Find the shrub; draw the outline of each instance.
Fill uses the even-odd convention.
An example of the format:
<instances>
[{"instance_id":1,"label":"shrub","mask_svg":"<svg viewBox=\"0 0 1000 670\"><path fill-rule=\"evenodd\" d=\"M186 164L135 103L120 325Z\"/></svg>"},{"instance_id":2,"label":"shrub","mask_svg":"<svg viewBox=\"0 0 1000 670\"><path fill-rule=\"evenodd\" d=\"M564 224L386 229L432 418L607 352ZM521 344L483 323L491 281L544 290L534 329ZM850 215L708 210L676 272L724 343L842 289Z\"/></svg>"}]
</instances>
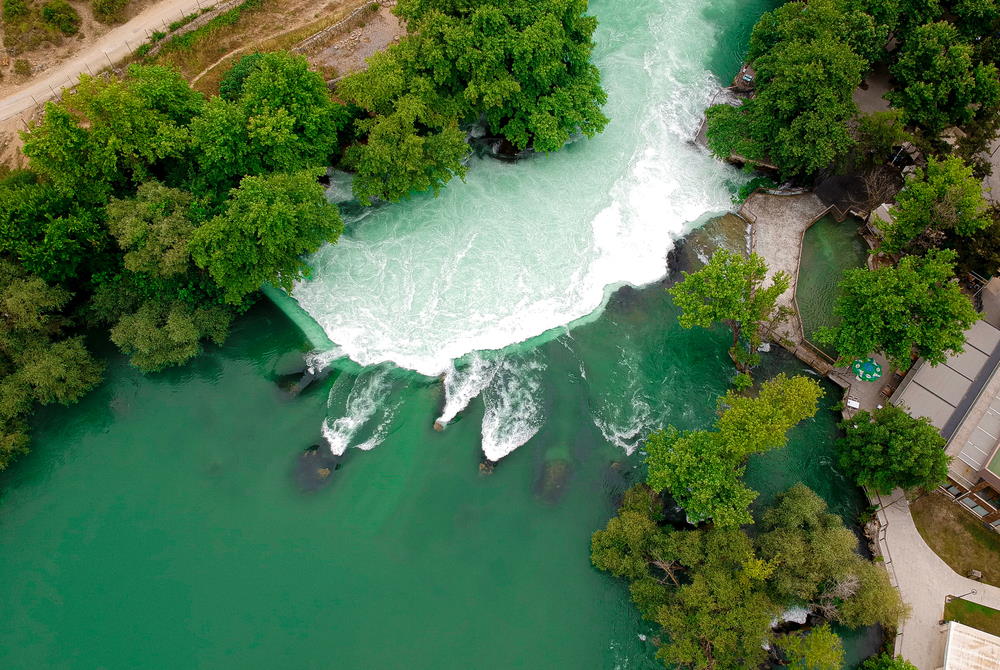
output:
<instances>
[{"instance_id":1,"label":"shrub","mask_svg":"<svg viewBox=\"0 0 1000 670\"><path fill-rule=\"evenodd\" d=\"M150 52L153 46L149 43L144 43L138 47L135 51L135 55L139 58L143 57Z\"/></svg>"},{"instance_id":2,"label":"shrub","mask_svg":"<svg viewBox=\"0 0 1000 670\"><path fill-rule=\"evenodd\" d=\"M32 72L31 64L28 60L22 59L18 59L14 61L14 70L15 74L22 76L29 76Z\"/></svg>"},{"instance_id":3,"label":"shrub","mask_svg":"<svg viewBox=\"0 0 1000 670\"><path fill-rule=\"evenodd\" d=\"M3 0L3 17L6 22L27 15L29 11L25 0Z\"/></svg>"},{"instance_id":4,"label":"shrub","mask_svg":"<svg viewBox=\"0 0 1000 670\"><path fill-rule=\"evenodd\" d=\"M80 17L76 10L65 0L50 0L41 6L41 15L44 22L56 28L63 33L67 35L72 35L78 32L81 21Z\"/></svg>"},{"instance_id":5,"label":"shrub","mask_svg":"<svg viewBox=\"0 0 1000 670\"><path fill-rule=\"evenodd\" d=\"M99 21L106 22L112 22L120 20L123 9L128 4L128 0L93 0L92 6L95 16Z\"/></svg>"}]
</instances>

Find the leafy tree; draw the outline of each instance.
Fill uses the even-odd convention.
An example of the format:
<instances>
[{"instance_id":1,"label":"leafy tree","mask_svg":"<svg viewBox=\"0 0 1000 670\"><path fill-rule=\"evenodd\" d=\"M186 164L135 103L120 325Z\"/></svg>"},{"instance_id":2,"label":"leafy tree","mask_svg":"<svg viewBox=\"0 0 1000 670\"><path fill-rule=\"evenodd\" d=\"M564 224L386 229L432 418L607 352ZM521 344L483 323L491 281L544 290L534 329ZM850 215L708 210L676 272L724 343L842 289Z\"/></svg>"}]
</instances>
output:
<instances>
[{"instance_id":1,"label":"leafy tree","mask_svg":"<svg viewBox=\"0 0 1000 670\"><path fill-rule=\"evenodd\" d=\"M868 658L861 666L861 670L917 670L916 666L903 659L901 656L894 657L884 653L879 655Z\"/></svg>"},{"instance_id":2,"label":"leafy tree","mask_svg":"<svg viewBox=\"0 0 1000 670\"><path fill-rule=\"evenodd\" d=\"M789 378L780 375L762 385L760 393L755 399L729 393L719 400L724 408L712 431L680 431L672 427L652 433L646 442L647 483L656 491L667 490L684 509L690 521L697 523L711 518L717 527L734 527L753 521L747 509L757 494L740 481L745 468L745 461L750 455L785 446L788 430L802 420L815 414L821 390L816 382L804 377Z\"/></svg>"},{"instance_id":3,"label":"leafy tree","mask_svg":"<svg viewBox=\"0 0 1000 670\"><path fill-rule=\"evenodd\" d=\"M51 282L71 280L77 277L81 268L102 252L106 245L107 235L97 214L80 206L47 183L39 183L34 173L24 172L12 176L0 183L0 251L16 261L29 272Z\"/></svg>"},{"instance_id":4,"label":"leafy tree","mask_svg":"<svg viewBox=\"0 0 1000 670\"><path fill-rule=\"evenodd\" d=\"M136 198L127 200L113 200L107 208L109 230L125 253L123 257L125 267L132 272L142 272L163 277L167 277L187 272L193 268L188 247L196 226L191 214L193 196L183 191L166 187L156 182L149 182L139 187Z\"/></svg>"},{"instance_id":5,"label":"leafy tree","mask_svg":"<svg viewBox=\"0 0 1000 670\"><path fill-rule=\"evenodd\" d=\"M1000 206L994 205L989 210L990 221L987 227L975 235L966 237L957 236L948 241L949 246L955 250L958 255L956 270L961 274L974 273L987 278L992 277L1000 273Z\"/></svg>"},{"instance_id":6,"label":"leafy tree","mask_svg":"<svg viewBox=\"0 0 1000 670\"><path fill-rule=\"evenodd\" d=\"M907 367L914 352L934 365L943 362L951 352L962 352L964 343L964 333L978 318L977 313L954 279L953 269L956 255L952 250L930 250L925 257L906 256L895 266L873 270L853 269L845 271L839 286L840 295L834 306L834 312L841 320L840 325L832 329L820 329L816 340L834 347L844 359L864 357L881 350L897 366Z\"/></svg>"},{"instance_id":7,"label":"leafy tree","mask_svg":"<svg viewBox=\"0 0 1000 670\"><path fill-rule=\"evenodd\" d=\"M869 63L879 60L884 53L884 46L888 39L890 27L886 21L877 21L862 3L843 0L811 0L807 3L800 1L788 2L763 15L754 27L749 43L748 60L753 61L765 56L785 43L839 40L849 45L854 52L863 57Z\"/></svg>"},{"instance_id":8,"label":"leafy tree","mask_svg":"<svg viewBox=\"0 0 1000 670\"><path fill-rule=\"evenodd\" d=\"M839 670L843 667L844 659L844 651L842 642L839 636L831 630L828 624L822 624L804 634L790 634L783 636L779 639L778 644L783 650L788 661L787 665L794 670Z\"/></svg>"},{"instance_id":9,"label":"leafy tree","mask_svg":"<svg viewBox=\"0 0 1000 670\"><path fill-rule=\"evenodd\" d=\"M193 120L191 131L200 170L195 181L214 193L236 185L242 176L296 171L330 164L332 156L339 152L339 136L352 119L348 108L332 100L322 77L309 69L304 57L284 52L248 55L239 61L225 80L226 95L211 99L203 114Z\"/></svg>"},{"instance_id":10,"label":"leafy tree","mask_svg":"<svg viewBox=\"0 0 1000 670\"><path fill-rule=\"evenodd\" d=\"M809 602L818 598L825 581L844 578L856 560L857 538L851 530L845 527L840 517L829 512L825 501L804 485L798 484L778 495L773 506L764 512L759 525L760 533L755 543L761 555L771 557L777 567L770 581L770 587L775 598L782 602Z\"/></svg>"},{"instance_id":11,"label":"leafy tree","mask_svg":"<svg viewBox=\"0 0 1000 670\"><path fill-rule=\"evenodd\" d=\"M903 44L898 61L890 70L900 83L898 88L886 94L894 106L902 108L907 122L922 126L933 132L938 132L950 124L962 125L972 120L977 109L990 110L1000 102L1000 83L997 70L992 64L975 64L973 60L973 48L961 40L955 27L946 21L919 26L913 31Z\"/></svg>"},{"instance_id":12,"label":"leafy tree","mask_svg":"<svg viewBox=\"0 0 1000 670\"><path fill-rule=\"evenodd\" d=\"M898 0L899 35L904 42L911 37L912 31L916 28L938 20L943 12L940 0ZM869 1L877 4L878 0L869 0Z\"/></svg>"},{"instance_id":13,"label":"leafy tree","mask_svg":"<svg viewBox=\"0 0 1000 670\"><path fill-rule=\"evenodd\" d=\"M886 249L893 252L923 250L940 246L948 235L971 237L991 224L988 206L982 195L980 181L973 176L972 171L960 158L950 157L940 160L930 157L925 171L919 168L897 197L897 204L890 212L894 221L884 227Z\"/></svg>"},{"instance_id":14,"label":"leafy tree","mask_svg":"<svg viewBox=\"0 0 1000 670\"><path fill-rule=\"evenodd\" d=\"M840 465L858 484L886 494L897 488L911 489L919 487L934 488L946 480L950 458L944 452L945 440L927 418L913 418L899 407L888 405L871 413L862 411L840 425L847 434L837 441Z\"/></svg>"},{"instance_id":15,"label":"leafy tree","mask_svg":"<svg viewBox=\"0 0 1000 670\"><path fill-rule=\"evenodd\" d=\"M739 370L746 373L756 360L755 350L759 341L758 328L775 317L777 298L789 288L789 277L783 272L776 273L767 288L763 287L768 270L763 259L755 253L746 258L725 250L718 250L707 265L694 273L683 272L683 279L669 290L674 302L682 311L679 321L682 327L689 328L696 326L707 328L720 321L731 328L733 338L730 355ZM741 345L741 338L746 338L746 345Z\"/></svg>"},{"instance_id":16,"label":"leafy tree","mask_svg":"<svg viewBox=\"0 0 1000 670\"><path fill-rule=\"evenodd\" d=\"M871 165L882 165L892 158L896 147L909 139L902 123L902 112L898 110L887 110L859 116L855 133L858 148L867 158L867 162Z\"/></svg>"},{"instance_id":17,"label":"leafy tree","mask_svg":"<svg viewBox=\"0 0 1000 670\"><path fill-rule=\"evenodd\" d=\"M189 138L187 127L193 117L201 111L205 101L176 71L161 67L132 65L123 80L96 78L83 75L75 91L64 94L61 103L47 103L44 118L24 135L24 152L29 158L32 169L45 176L60 194L86 204L103 204L111 194L133 191L138 184L168 174L188 152Z\"/></svg>"},{"instance_id":18,"label":"leafy tree","mask_svg":"<svg viewBox=\"0 0 1000 670\"><path fill-rule=\"evenodd\" d=\"M237 305L249 294L257 291L263 282L271 282L290 290L293 283L309 270L301 256L317 250L322 243L336 241L344 227L337 208L326 201L323 188L316 180L321 171L307 170L292 174L278 174L243 178L239 188L234 190L222 213L207 222L196 230L190 244L191 253L198 266L207 270L223 292L225 301Z\"/></svg>"},{"instance_id":19,"label":"leafy tree","mask_svg":"<svg viewBox=\"0 0 1000 670\"><path fill-rule=\"evenodd\" d=\"M70 293L61 288L46 284L42 279L28 275L12 263L0 259L0 470L4 469L15 457L27 451L28 439L26 418L36 404L62 403L67 404L74 402L101 380L102 367L87 351L81 337L70 336L65 332L70 323L58 314L71 298Z\"/></svg>"},{"instance_id":20,"label":"leafy tree","mask_svg":"<svg viewBox=\"0 0 1000 670\"><path fill-rule=\"evenodd\" d=\"M42 20L56 28L66 35L72 35L77 34L81 20L79 15L75 9L65 0L50 0L42 5L41 14Z\"/></svg>"},{"instance_id":21,"label":"leafy tree","mask_svg":"<svg viewBox=\"0 0 1000 670\"><path fill-rule=\"evenodd\" d=\"M180 301L163 301L154 299L146 302L134 313L123 316L111 330L111 339L123 352L130 356L131 363L145 372L155 372L170 366L184 363L201 352L201 340L209 339L218 344L222 344L227 336L232 316L230 312L222 307L210 306L193 308Z\"/></svg>"},{"instance_id":22,"label":"leafy tree","mask_svg":"<svg viewBox=\"0 0 1000 670\"><path fill-rule=\"evenodd\" d=\"M852 579L856 581L853 594L840 602L836 619L844 625L853 628L878 624L888 629L895 629L909 614L909 609L903 602L898 591L889 580L888 574L883 567L866 561L858 561L853 569Z\"/></svg>"}]
</instances>

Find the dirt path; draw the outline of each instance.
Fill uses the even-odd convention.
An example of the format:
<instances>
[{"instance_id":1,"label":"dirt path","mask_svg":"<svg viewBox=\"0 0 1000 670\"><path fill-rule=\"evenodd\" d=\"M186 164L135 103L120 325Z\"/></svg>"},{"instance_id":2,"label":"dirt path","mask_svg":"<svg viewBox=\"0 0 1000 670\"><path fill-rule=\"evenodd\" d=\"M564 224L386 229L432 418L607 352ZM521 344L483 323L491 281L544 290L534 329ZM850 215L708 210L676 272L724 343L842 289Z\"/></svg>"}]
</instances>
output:
<instances>
[{"instance_id":1,"label":"dirt path","mask_svg":"<svg viewBox=\"0 0 1000 670\"><path fill-rule=\"evenodd\" d=\"M100 71L130 55L132 51L147 40L147 31L161 30L169 23L211 4L211 0L164 0L147 8L126 23L111 30L67 61L43 73L0 100L0 120L5 120L33 107L40 102L55 97L61 89L76 82L81 73Z\"/></svg>"}]
</instances>

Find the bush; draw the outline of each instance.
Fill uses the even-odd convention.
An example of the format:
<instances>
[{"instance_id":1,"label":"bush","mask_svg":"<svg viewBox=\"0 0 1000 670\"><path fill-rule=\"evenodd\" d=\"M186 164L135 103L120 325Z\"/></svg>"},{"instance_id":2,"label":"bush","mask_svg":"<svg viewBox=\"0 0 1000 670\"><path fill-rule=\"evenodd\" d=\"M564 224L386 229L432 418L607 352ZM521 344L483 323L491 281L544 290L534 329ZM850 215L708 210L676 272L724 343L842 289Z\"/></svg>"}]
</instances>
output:
<instances>
[{"instance_id":1,"label":"bush","mask_svg":"<svg viewBox=\"0 0 1000 670\"><path fill-rule=\"evenodd\" d=\"M135 51L135 55L139 58L143 57L150 52L153 46L149 43L144 43L138 47Z\"/></svg>"},{"instance_id":2,"label":"bush","mask_svg":"<svg viewBox=\"0 0 1000 670\"><path fill-rule=\"evenodd\" d=\"M72 35L78 32L81 21L80 17L76 10L64 0L51 0L42 5L41 11L41 15L44 22L56 28L63 33L67 35Z\"/></svg>"},{"instance_id":3,"label":"bush","mask_svg":"<svg viewBox=\"0 0 1000 670\"><path fill-rule=\"evenodd\" d=\"M3 20L8 21L28 15L29 10L24 0L3 0Z\"/></svg>"},{"instance_id":4,"label":"bush","mask_svg":"<svg viewBox=\"0 0 1000 670\"><path fill-rule=\"evenodd\" d=\"M917 670L915 666L904 660L900 655L894 658L886 653L882 655L871 657L861 666L862 670Z\"/></svg>"},{"instance_id":5,"label":"bush","mask_svg":"<svg viewBox=\"0 0 1000 670\"><path fill-rule=\"evenodd\" d=\"M112 22L120 20L122 12L128 3L128 0L93 0L92 6L95 16L99 21L106 22Z\"/></svg>"},{"instance_id":6,"label":"bush","mask_svg":"<svg viewBox=\"0 0 1000 670\"><path fill-rule=\"evenodd\" d=\"M22 76L30 76L32 72L31 64L28 60L22 59L18 59L14 61L14 70L15 74Z\"/></svg>"}]
</instances>

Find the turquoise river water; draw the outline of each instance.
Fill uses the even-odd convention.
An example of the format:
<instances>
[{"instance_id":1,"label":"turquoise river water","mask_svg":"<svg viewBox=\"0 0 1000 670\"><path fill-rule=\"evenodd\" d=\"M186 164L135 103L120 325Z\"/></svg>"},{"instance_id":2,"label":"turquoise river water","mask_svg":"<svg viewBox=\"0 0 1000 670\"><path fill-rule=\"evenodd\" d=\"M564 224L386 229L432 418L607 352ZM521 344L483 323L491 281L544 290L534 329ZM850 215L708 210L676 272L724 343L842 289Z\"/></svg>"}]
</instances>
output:
<instances>
[{"instance_id":1,"label":"turquoise river water","mask_svg":"<svg viewBox=\"0 0 1000 670\"><path fill-rule=\"evenodd\" d=\"M75 408L47 408L36 417L34 452L0 476L0 604L0 668L72 668L295 668L468 670L656 668L647 624L639 619L623 586L589 564L589 535L612 516L617 495L642 476L640 438L652 428L669 422L686 429L707 424L732 374L725 331L681 330L663 284L668 250L679 236L726 208L740 176L687 143L717 83L733 75L750 26L772 3L763 1L597 0L591 8L601 21L596 57L610 91L608 132L557 154L511 165L476 160L465 183L455 183L438 199L419 197L354 218L342 243L317 254L315 278L294 292L338 346L309 359L317 369L334 361L327 377L297 396L282 390L302 367L309 344L276 308L263 303L238 322L229 341L179 370L143 377L109 348L107 381ZM765 502L795 481L805 481L851 520L862 499L831 465L834 389L828 389L823 411L794 430L789 448L752 460L747 477ZM844 632L850 666L873 648L868 632ZM804 372L794 359L768 353L762 374ZM500 462L489 476L479 472L484 455ZM328 448L344 457L335 470ZM705 253L692 241L688 257Z\"/></svg>"}]
</instances>

